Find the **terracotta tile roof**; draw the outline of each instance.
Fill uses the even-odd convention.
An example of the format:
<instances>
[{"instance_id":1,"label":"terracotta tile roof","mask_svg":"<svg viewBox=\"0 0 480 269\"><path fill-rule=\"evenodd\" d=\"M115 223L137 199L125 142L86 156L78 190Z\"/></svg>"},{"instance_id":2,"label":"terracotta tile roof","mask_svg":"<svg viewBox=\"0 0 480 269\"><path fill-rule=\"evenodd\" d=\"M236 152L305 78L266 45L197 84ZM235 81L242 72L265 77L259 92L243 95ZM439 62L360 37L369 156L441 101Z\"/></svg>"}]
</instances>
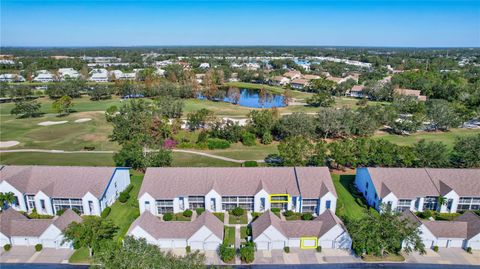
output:
<instances>
[{"instance_id":1,"label":"terracotta tile roof","mask_svg":"<svg viewBox=\"0 0 480 269\"><path fill-rule=\"evenodd\" d=\"M328 190L336 194L328 169L324 167L304 167L300 168L286 167L266 167L248 168L245 167L241 168L147 168L140 192L138 197L141 197L144 193L148 193L155 198L173 198L181 196L196 195L205 195L213 189L222 196L233 195L243 195L254 196L259 190L264 189L270 193L282 194L286 193L295 196L303 195L312 198L318 198Z\"/></svg>"},{"instance_id":2,"label":"terracotta tile roof","mask_svg":"<svg viewBox=\"0 0 480 269\"><path fill-rule=\"evenodd\" d=\"M467 232L467 239L470 239L476 236L476 235L480 234L480 216L472 212L467 212L454 219L457 221L466 222L468 223Z\"/></svg>"},{"instance_id":3,"label":"terracotta tile roof","mask_svg":"<svg viewBox=\"0 0 480 269\"><path fill-rule=\"evenodd\" d=\"M223 223L209 211L204 212L193 221L163 221L149 212L150 211L146 211L141 214L141 216L134 221L130 227L128 233L130 234L133 229L138 226L144 230L156 239L169 238L183 238L188 239L202 227L206 227L219 238L223 240Z\"/></svg>"},{"instance_id":4,"label":"terracotta tile roof","mask_svg":"<svg viewBox=\"0 0 480 269\"><path fill-rule=\"evenodd\" d=\"M20 191L27 194L35 194L41 191L51 197L74 198L82 198L88 191L100 199L109 181L115 170L115 167L84 167L52 166L3 166L0 170L0 179L7 182Z\"/></svg>"}]
</instances>

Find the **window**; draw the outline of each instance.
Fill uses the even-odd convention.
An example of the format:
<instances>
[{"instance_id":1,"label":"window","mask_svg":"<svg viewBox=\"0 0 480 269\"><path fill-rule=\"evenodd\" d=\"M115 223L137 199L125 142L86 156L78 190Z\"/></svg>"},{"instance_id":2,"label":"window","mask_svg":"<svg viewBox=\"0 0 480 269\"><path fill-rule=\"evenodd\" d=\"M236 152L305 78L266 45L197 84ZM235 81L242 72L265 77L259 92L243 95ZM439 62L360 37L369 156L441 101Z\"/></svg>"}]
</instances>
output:
<instances>
[{"instance_id":1,"label":"window","mask_svg":"<svg viewBox=\"0 0 480 269\"><path fill-rule=\"evenodd\" d=\"M222 209L225 210L231 210L237 207L240 207L246 210L253 211L254 207L254 197L252 196L223 196L222 199Z\"/></svg>"},{"instance_id":2,"label":"window","mask_svg":"<svg viewBox=\"0 0 480 269\"><path fill-rule=\"evenodd\" d=\"M200 208L205 208L205 197L203 196L189 196L188 199L189 204L189 208L193 210L193 209Z\"/></svg>"},{"instance_id":3,"label":"window","mask_svg":"<svg viewBox=\"0 0 480 269\"><path fill-rule=\"evenodd\" d=\"M283 211L287 210L287 203L271 203L270 207L273 208L277 208Z\"/></svg>"},{"instance_id":4,"label":"window","mask_svg":"<svg viewBox=\"0 0 480 269\"><path fill-rule=\"evenodd\" d=\"M45 200L41 199L40 202L42 211L43 210L47 209L46 208L45 204Z\"/></svg>"},{"instance_id":5,"label":"window","mask_svg":"<svg viewBox=\"0 0 480 269\"><path fill-rule=\"evenodd\" d=\"M326 209L330 209L331 207L331 202L332 201L328 200L326 202Z\"/></svg>"},{"instance_id":6,"label":"window","mask_svg":"<svg viewBox=\"0 0 480 269\"><path fill-rule=\"evenodd\" d=\"M397 206L396 211L401 212L411 209L410 208L412 200L406 199L400 199Z\"/></svg>"},{"instance_id":7,"label":"window","mask_svg":"<svg viewBox=\"0 0 480 269\"><path fill-rule=\"evenodd\" d=\"M26 196L27 202L28 210L31 211L35 209L35 206L34 195L28 195Z\"/></svg>"},{"instance_id":8,"label":"window","mask_svg":"<svg viewBox=\"0 0 480 269\"><path fill-rule=\"evenodd\" d=\"M302 212L305 213L309 212L310 213L315 213L317 212L319 200L317 199L302 199Z\"/></svg>"},{"instance_id":9,"label":"window","mask_svg":"<svg viewBox=\"0 0 480 269\"><path fill-rule=\"evenodd\" d=\"M458 205L457 210L461 211L468 210L479 210L480 208L480 198L478 197L460 197Z\"/></svg>"},{"instance_id":10,"label":"window","mask_svg":"<svg viewBox=\"0 0 480 269\"><path fill-rule=\"evenodd\" d=\"M368 189L369 184L370 183L366 182L366 187L364 188Z\"/></svg>"},{"instance_id":11,"label":"window","mask_svg":"<svg viewBox=\"0 0 480 269\"><path fill-rule=\"evenodd\" d=\"M423 210L436 210L438 205L438 199L437 197L429 196L424 198Z\"/></svg>"},{"instance_id":12,"label":"window","mask_svg":"<svg viewBox=\"0 0 480 269\"><path fill-rule=\"evenodd\" d=\"M156 203L157 208L157 212L158 214L162 214L170 212L173 212L173 200L157 200Z\"/></svg>"},{"instance_id":13,"label":"window","mask_svg":"<svg viewBox=\"0 0 480 269\"><path fill-rule=\"evenodd\" d=\"M75 209L79 211L81 215L82 213L83 215L84 211L82 199L59 198L58 198L53 198L52 201L53 206L55 211L55 213L62 209Z\"/></svg>"},{"instance_id":14,"label":"window","mask_svg":"<svg viewBox=\"0 0 480 269\"><path fill-rule=\"evenodd\" d=\"M276 203L274 202L284 203L288 203L289 198L288 195L283 195L281 196L272 196L270 197L271 201L271 202Z\"/></svg>"},{"instance_id":15,"label":"window","mask_svg":"<svg viewBox=\"0 0 480 269\"><path fill-rule=\"evenodd\" d=\"M93 201L88 201L88 203L90 214L94 214L95 213Z\"/></svg>"},{"instance_id":16,"label":"window","mask_svg":"<svg viewBox=\"0 0 480 269\"><path fill-rule=\"evenodd\" d=\"M12 206L18 206L19 205L19 201L17 196L14 196L14 199L12 204L14 205Z\"/></svg>"}]
</instances>

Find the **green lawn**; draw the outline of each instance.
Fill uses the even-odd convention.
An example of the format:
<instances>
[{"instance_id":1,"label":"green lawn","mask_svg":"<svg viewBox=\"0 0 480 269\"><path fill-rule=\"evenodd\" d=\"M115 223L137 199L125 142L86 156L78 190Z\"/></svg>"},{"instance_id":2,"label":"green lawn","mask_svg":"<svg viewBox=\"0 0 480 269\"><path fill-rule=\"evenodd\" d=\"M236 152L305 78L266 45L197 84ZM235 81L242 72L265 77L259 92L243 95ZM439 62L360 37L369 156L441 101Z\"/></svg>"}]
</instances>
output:
<instances>
[{"instance_id":1,"label":"green lawn","mask_svg":"<svg viewBox=\"0 0 480 269\"><path fill-rule=\"evenodd\" d=\"M179 212L179 213L174 214L174 216L172 221L191 221L191 217L185 217L183 214L183 212Z\"/></svg>"},{"instance_id":2,"label":"green lawn","mask_svg":"<svg viewBox=\"0 0 480 269\"><path fill-rule=\"evenodd\" d=\"M405 261L405 258L401 255L393 254L389 254L389 255L382 257L375 256L371 255L366 255L362 257L362 260L366 262L386 262L384 261L391 262L401 262Z\"/></svg>"},{"instance_id":3,"label":"green lawn","mask_svg":"<svg viewBox=\"0 0 480 269\"><path fill-rule=\"evenodd\" d=\"M234 245L235 243L235 227L224 226L224 236L223 243L229 245Z\"/></svg>"},{"instance_id":4,"label":"green lawn","mask_svg":"<svg viewBox=\"0 0 480 269\"><path fill-rule=\"evenodd\" d=\"M338 196L336 212L336 215L344 219L358 219L362 218L365 214L366 207L363 203L363 200L358 197L356 199L354 196L354 183L355 175L342 175L332 174L333 182Z\"/></svg>"},{"instance_id":5,"label":"green lawn","mask_svg":"<svg viewBox=\"0 0 480 269\"><path fill-rule=\"evenodd\" d=\"M88 248L84 247L77 250L73 253L69 259L70 264L71 263L84 264L90 264L93 260L93 259L89 257L89 252Z\"/></svg>"},{"instance_id":6,"label":"green lawn","mask_svg":"<svg viewBox=\"0 0 480 269\"><path fill-rule=\"evenodd\" d=\"M0 161L2 164L15 165L47 165L70 166L114 166L113 158L113 154L87 153L73 153L69 154L49 153L23 152L17 153L0 153Z\"/></svg>"},{"instance_id":7,"label":"green lawn","mask_svg":"<svg viewBox=\"0 0 480 269\"><path fill-rule=\"evenodd\" d=\"M212 213L223 223L224 221L224 215L226 214L222 213L220 213L214 212L216 213Z\"/></svg>"},{"instance_id":8,"label":"green lawn","mask_svg":"<svg viewBox=\"0 0 480 269\"><path fill-rule=\"evenodd\" d=\"M248 229L247 226L244 226L240 227L240 238L245 239L248 237L247 232Z\"/></svg>"},{"instance_id":9,"label":"green lawn","mask_svg":"<svg viewBox=\"0 0 480 269\"><path fill-rule=\"evenodd\" d=\"M265 145L261 144L257 140L257 145L253 146L244 146L241 142L231 144L229 148L225 149L211 150L206 150L202 152L204 152L216 155L230 158L240 160L263 160L267 155L272 154L278 153L277 146L279 142L275 142L269 145Z\"/></svg>"},{"instance_id":10,"label":"green lawn","mask_svg":"<svg viewBox=\"0 0 480 269\"><path fill-rule=\"evenodd\" d=\"M178 167L238 167L241 165L238 163L236 163L217 159L198 155L194 154L186 153L174 152L173 157L173 166Z\"/></svg>"},{"instance_id":11,"label":"green lawn","mask_svg":"<svg viewBox=\"0 0 480 269\"><path fill-rule=\"evenodd\" d=\"M473 135L480 134L480 129L452 129L447 132L420 132L416 133L406 136L397 135L393 134L378 134L373 137L385 139L393 143L400 145L411 145L423 139L427 141L444 142L447 146L452 147L457 137L464 137Z\"/></svg>"},{"instance_id":12,"label":"green lawn","mask_svg":"<svg viewBox=\"0 0 480 269\"><path fill-rule=\"evenodd\" d=\"M230 212L229 215L229 224L247 224L248 222L247 212L245 211L243 215L238 217L234 215Z\"/></svg>"},{"instance_id":13,"label":"green lawn","mask_svg":"<svg viewBox=\"0 0 480 269\"><path fill-rule=\"evenodd\" d=\"M296 220L301 220L301 218L302 214L300 213L295 213L291 216L285 216L285 218L287 221Z\"/></svg>"}]
</instances>

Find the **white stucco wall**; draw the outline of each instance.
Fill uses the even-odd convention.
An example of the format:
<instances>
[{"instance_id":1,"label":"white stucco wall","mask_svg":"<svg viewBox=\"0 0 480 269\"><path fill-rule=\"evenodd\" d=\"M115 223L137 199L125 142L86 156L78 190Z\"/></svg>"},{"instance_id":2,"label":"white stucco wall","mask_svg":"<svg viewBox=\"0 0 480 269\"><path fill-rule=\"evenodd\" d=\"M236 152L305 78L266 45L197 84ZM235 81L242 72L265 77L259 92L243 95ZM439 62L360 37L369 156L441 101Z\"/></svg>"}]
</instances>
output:
<instances>
[{"instance_id":1,"label":"white stucco wall","mask_svg":"<svg viewBox=\"0 0 480 269\"><path fill-rule=\"evenodd\" d=\"M36 211L37 209L37 213L41 214L54 215L51 199L50 197L41 191L40 191L34 196ZM42 209L41 202L42 199L45 203L45 209Z\"/></svg>"},{"instance_id":2,"label":"white stucco wall","mask_svg":"<svg viewBox=\"0 0 480 269\"><path fill-rule=\"evenodd\" d=\"M84 215L95 215L100 216L101 212L100 202L97 197L96 197L92 194L89 191L87 194L86 193L82 199L82 202L84 211ZM93 209L91 213L89 206L89 201L93 202Z\"/></svg>"},{"instance_id":3,"label":"white stucco wall","mask_svg":"<svg viewBox=\"0 0 480 269\"><path fill-rule=\"evenodd\" d=\"M139 200L139 204L140 214L147 210L145 203L147 201L149 202L150 212L155 215L157 215L156 205L155 200L150 194L146 193L145 193L137 200Z\"/></svg>"},{"instance_id":4,"label":"white stucco wall","mask_svg":"<svg viewBox=\"0 0 480 269\"><path fill-rule=\"evenodd\" d=\"M445 195L444 194L444 198L447 200L447 204L445 205L441 205L440 210L441 213L455 213L457 210L458 205L460 196L453 190L451 191ZM451 208L452 209L448 210L448 202L451 198L452 202Z\"/></svg>"},{"instance_id":5,"label":"white stucco wall","mask_svg":"<svg viewBox=\"0 0 480 269\"><path fill-rule=\"evenodd\" d=\"M216 192L215 190L211 190L210 192L205 195L205 204L206 210L208 210L212 212L221 212L221 204L222 198L221 200L221 195ZM212 199L215 199L215 201L214 205L212 205Z\"/></svg>"},{"instance_id":6,"label":"white stucco wall","mask_svg":"<svg viewBox=\"0 0 480 269\"><path fill-rule=\"evenodd\" d=\"M468 240L465 240L464 247L465 248L470 247L475 250L480 250L480 232L479 234L475 236Z\"/></svg>"},{"instance_id":7,"label":"white stucco wall","mask_svg":"<svg viewBox=\"0 0 480 269\"><path fill-rule=\"evenodd\" d=\"M158 243L156 239L151 235L140 227L139 226L135 226L128 234L128 235L132 236L137 239L139 239L143 238L150 244L158 245Z\"/></svg>"},{"instance_id":8,"label":"white stucco wall","mask_svg":"<svg viewBox=\"0 0 480 269\"><path fill-rule=\"evenodd\" d=\"M329 201L330 201L330 208L331 212L335 213L336 209L336 205L337 199L331 192L329 192L322 197L321 196L320 202L319 215L321 215L326 209L326 202Z\"/></svg>"},{"instance_id":9,"label":"white stucco wall","mask_svg":"<svg viewBox=\"0 0 480 269\"><path fill-rule=\"evenodd\" d=\"M323 248L329 248L350 249L351 247L352 241L350 237L346 231L338 224L333 227L327 232L320 237L318 239L318 245L322 247Z\"/></svg>"},{"instance_id":10,"label":"white stucco wall","mask_svg":"<svg viewBox=\"0 0 480 269\"><path fill-rule=\"evenodd\" d=\"M0 234L0 247L2 247L7 244L11 244L10 239L10 238L1 233Z\"/></svg>"},{"instance_id":11,"label":"white stucco wall","mask_svg":"<svg viewBox=\"0 0 480 269\"><path fill-rule=\"evenodd\" d=\"M269 195L266 191L262 189L254 196L254 211L257 212L262 212L266 211L270 209ZM265 206L264 210L261 210L261 200L262 198L265 199Z\"/></svg>"},{"instance_id":12,"label":"white stucco wall","mask_svg":"<svg viewBox=\"0 0 480 269\"><path fill-rule=\"evenodd\" d=\"M104 191L103 197L100 197L101 201L101 207L100 211L104 209L107 206L109 206L114 203L120 193L121 192L126 189L126 188L130 183L130 176L128 168L116 168L108 185Z\"/></svg>"},{"instance_id":13,"label":"white stucco wall","mask_svg":"<svg viewBox=\"0 0 480 269\"><path fill-rule=\"evenodd\" d=\"M269 227L263 231L263 233L258 236L254 241L257 245L257 249L261 250L265 250L266 249L270 246L270 248L274 247L272 248L280 249L287 244L288 239L281 233L272 226ZM283 242L283 246L280 247L280 242Z\"/></svg>"},{"instance_id":14,"label":"white stucco wall","mask_svg":"<svg viewBox=\"0 0 480 269\"><path fill-rule=\"evenodd\" d=\"M12 192L18 199L18 206L12 206L15 210L28 212L26 203L25 198L22 192L21 192L15 188L6 181L2 181L1 183L0 181L0 193L5 193Z\"/></svg>"}]
</instances>

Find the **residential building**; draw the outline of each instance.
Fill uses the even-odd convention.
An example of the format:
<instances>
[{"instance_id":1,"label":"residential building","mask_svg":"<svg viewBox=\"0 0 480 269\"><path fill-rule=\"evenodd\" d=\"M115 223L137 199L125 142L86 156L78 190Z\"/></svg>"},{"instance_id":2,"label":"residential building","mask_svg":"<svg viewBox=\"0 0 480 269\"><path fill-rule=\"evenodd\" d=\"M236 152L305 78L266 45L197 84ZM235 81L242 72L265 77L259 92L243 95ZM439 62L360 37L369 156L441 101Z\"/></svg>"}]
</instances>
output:
<instances>
[{"instance_id":1,"label":"residential building","mask_svg":"<svg viewBox=\"0 0 480 269\"><path fill-rule=\"evenodd\" d=\"M156 245L163 249L180 248L185 249L188 245L193 250L216 250L223 241L224 224L218 218L208 211L204 212L191 221L163 221L146 210L133 222L126 234L138 238L144 238L148 243Z\"/></svg>"},{"instance_id":2,"label":"residential building","mask_svg":"<svg viewBox=\"0 0 480 269\"><path fill-rule=\"evenodd\" d=\"M199 68L204 69L209 69L210 68L210 64L208 63L201 63L199 66Z\"/></svg>"},{"instance_id":3,"label":"residential building","mask_svg":"<svg viewBox=\"0 0 480 269\"><path fill-rule=\"evenodd\" d=\"M54 81L54 77L53 76L49 71L45 70L39 70L41 71L37 71L37 76L32 80L35 82L52 82Z\"/></svg>"},{"instance_id":4,"label":"residential building","mask_svg":"<svg viewBox=\"0 0 480 269\"><path fill-rule=\"evenodd\" d=\"M75 209L82 214L89 215L100 215L103 210L114 202L118 196L130 183L130 177L128 168L103 167L78 167L56 166L0 166L0 192L5 193L12 192L15 197L15 201L11 207L19 211L30 212L34 210L40 214L55 215L60 209Z\"/></svg>"},{"instance_id":5,"label":"residential building","mask_svg":"<svg viewBox=\"0 0 480 269\"><path fill-rule=\"evenodd\" d=\"M301 78L302 75L300 71L292 70L294 71L290 71L283 74L283 76L288 78L292 80Z\"/></svg>"},{"instance_id":6,"label":"residential building","mask_svg":"<svg viewBox=\"0 0 480 269\"><path fill-rule=\"evenodd\" d=\"M61 80L64 80L69 78L72 79L76 79L80 77L80 75L75 69L71 68L60 68L59 70L58 68L58 73Z\"/></svg>"},{"instance_id":7,"label":"residential building","mask_svg":"<svg viewBox=\"0 0 480 269\"><path fill-rule=\"evenodd\" d=\"M295 79L290 82L290 86L295 89L300 90L304 89L309 85L309 81L305 79Z\"/></svg>"},{"instance_id":8,"label":"residential building","mask_svg":"<svg viewBox=\"0 0 480 269\"><path fill-rule=\"evenodd\" d=\"M262 250L283 249L284 247L308 249L309 248L315 248L318 246L329 249L350 249L352 241L342 221L329 210L325 210L321 215L310 221L296 220L292 221L282 220L270 211L268 211L260 216L251 224L252 230L252 238L255 243L258 250Z\"/></svg>"},{"instance_id":9,"label":"residential building","mask_svg":"<svg viewBox=\"0 0 480 269\"><path fill-rule=\"evenodd\" d=\"M117 80L135 80L136 78L136 72L125 73L120 70L114 70L109 73Z\"/></svg>"},{"instance_id":10,"label":"residential building","mask_svg":"<svg viewBox=\"0 0 480 269\"><path fill-rule=\"evenodd\" d=\"M303 74L303 79L307 80L311 80L318 79L321 77L317 75L305 74L304 76Z\"/></svg>"},{"instance_id":11,"label":"residential building","mask_svg":"<svg viewBox=\"0 0 480 269\"><path fill-rule=\"evenodd\" d=\"M404 96L408 96L417 98L420 101L426 101L427 99L427 97L423 95L421 95L421 91L417 90L407 89L398 88L394 90L395 94Z\"/></svg>"},{"instance_id":12,"label":"residential building","mask_svg":"<svg viewBox=\"0 0 480 269\"><path fill-rule=\"evenodd\" d=\"M349 96L357 98L363 98L367 97L364 91L365 87L362 85L354 85L350 90L348 94L349 94Z\"/></svg>"},{"instance_id":13,"label":"residential building","mask_svg":"<svg viewBox=\"0 0 480 269\"><path fill-rule=\"evenodd\" d=\"M467 212L452 221L426 220L421 219L409 210L403 212L403 216L411 221L419 230L421 239L426 248L432 248L436 246L443 248L465 248L470 247L475 250L480 249L480 216L479 216L472 212Z\"/></svg>"},{"instance_id":14,"label":"residential building","mask_svg":"<svg viewBox=\"0 0 480 269\"><path fill-rule=\"evenodd\" d=\"M447 213L454 213L458 211L473 210L480 210L480 169L447 169L425 168L370 168L357 168L355 183L357 188L363 195L366 199L369 205L380 211L382 203L383 204L395 211L403 211L408 210L415 211L434 210ZM438 203L441 196L445 203Z\"/></svg>"},{"instance_id":15,"label":"residential building","mask_svg":"<svg viewBox=\"0 0 480 269\"><path fill-rule=\"evenodd\" d=\"M89 80L92 81L100 83L107 82L108 82L109 79L108 74L109 74L107 70L102 68L100 69L94 69L91 71L90 72L91 76Z\"/></svg>"},{"instance_id":16,"label":"residential building","mask_svg":"<svg viewBox=\"0 0 480 269\"><path fill-rule=\"evenodd\" d=\"M26 81L24 77L20 75L16 74L0 74L0 82L24 82Z\"/></svg>"},{"instance_id":17,"label":"residential building","mask_svg":"<svg viewBox=\"0 0 480 269\"><path fill-rule=\"evenodd\" d=\"M0 246L2 247L7 244L14 246L33 246L40 244L45 248L73 248L72 243L70 242L64 242L63 231L73 222L82 223L82 218L70 209L66 210L61 216L57 216L51 219L31 219L11 208L10 208L0 213Z\"/></svg>"},{"instance_id":18,"label":"residential building","mask_svg":"<svg viewBox=\"0 0 480 269\"><path fill-rule=\"evenodd\" d=\"M287 78L282 76L275 76L270 79L270 84L274 86L284 86L290 83L290 79Z\"/></svg>"},{"instance_id":19,"label":"residential building","mask_svg":"<svg viewBox=\"0 0 480 269\"><path fill-rule=\"evenodd\" d=\"M337 195L328 168L324 167L273 167L251 168L215 168L147 168L143 182L138 196L140 212L149 211L156 216L168 212L178 213L188 209L204 208L212 212L223 212L239 207L249 211L264 212L272 208L278 208L282 210L291 210L297 212L310 212L317 215L322 214L326 209L335 212Z\"/></svg>"}]
</instances>

